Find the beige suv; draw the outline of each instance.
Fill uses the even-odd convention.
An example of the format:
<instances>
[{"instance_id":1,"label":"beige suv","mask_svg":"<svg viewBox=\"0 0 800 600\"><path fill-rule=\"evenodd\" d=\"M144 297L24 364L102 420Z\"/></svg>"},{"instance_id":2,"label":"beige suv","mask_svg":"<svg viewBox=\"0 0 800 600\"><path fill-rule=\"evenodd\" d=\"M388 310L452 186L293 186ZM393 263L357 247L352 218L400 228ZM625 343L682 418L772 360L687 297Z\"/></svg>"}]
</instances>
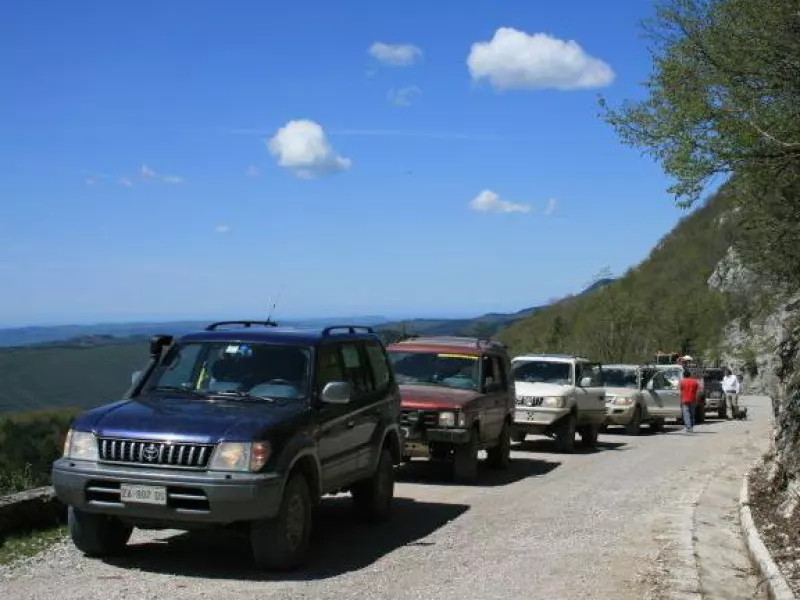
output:
<instances>
[{"instance_id":1,"label":"beige suv","mask_svg":"<svg viewBox=\"0 0 800 600\"><path fill-rule=\"evenodd\" d=\"M522 443L528 435L544 435L554 438L559 452L570 452L574 451L575 433L579 433L583 444L592 447L596 445L599 432L605 421L605 390L602 386L602 366L579 356L555 354L527 354L513 358L511 363L516 395L516 407L514 421L514 439Z\"/></svg>"}]
</instances>

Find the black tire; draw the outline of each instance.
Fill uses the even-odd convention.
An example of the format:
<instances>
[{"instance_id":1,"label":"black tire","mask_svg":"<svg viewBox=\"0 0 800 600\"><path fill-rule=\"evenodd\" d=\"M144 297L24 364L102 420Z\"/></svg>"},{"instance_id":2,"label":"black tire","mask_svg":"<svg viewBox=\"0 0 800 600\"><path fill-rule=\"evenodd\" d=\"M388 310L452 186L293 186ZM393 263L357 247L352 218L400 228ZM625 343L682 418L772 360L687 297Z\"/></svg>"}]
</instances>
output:
<instances>
[{"instance_id":1,"label":"black tire","mask_svg":"<svg viewBox=\"0 0 800 600\"><path fill-rule=\"evenodd\" d=\"M703 424L705 421L705 404L698 404L695 410L695 424Z\"/></svg>"},{"instance_id":2,"label":"black tire","mask_svg":"<svg viewBox=\"0 0 800 600\"><path fill-rule=\"evenodd\" d=\"M627 435L635 436L640 434L641 427L642 421L642 411L641 406L637 405L634 411L634 415L629 423L625 425L625 431Z\"/></svg>"},{"instance_id":3,"label":"black tire","mask_svg":"<svg viewBox=\"0 0 800 600\"><path fill-rule=\"evenodd\" d=\"M473 483L477 480L478 460L479 442L477 430L473 428L470 433L470 437L468 443L457 445L454 450L453 473L453 477L456 482L467 484Z\"/></svg>"},{"instance_id":4,"label":"black tire","mask_svg":"<svg viewBox=\"0 0 800 600\"><path fill-rule=\"evenodd\" d=\"M312 524L312 504L308 482L302 474L294 473L286 484L277 517L251 522L250 533L251 549L255 564L259 568L268 570L283 571L294 569L303 565L308 559L309 542Z\"/></svg>"},{"instance_id":5,"label":"black tire","mask_svg":"<svg viewBox=\"0 0 800 600\"><path fill-rule=\"evenodd\" d=\"M573 453L575 445L575 437L577 426L577 419L574 413L571 413L562 419L555 427L556 445L559 452L566 453Z\"/></svg>"},{"instance_id":6,"label":"black tire","mask_svg":"<svg viewBox=\"0 0 800 600\"><path fill-rule=\"evenodd\" d=\"M98 557L118 555L123 552L133 531L133 527L124 524L115 517L81 511L81 510L71 506L68 509L68 529L74 545L87 556Z\"/></svg>"},{"instance_id":7,"label":"black tire","mask_svg":"<svg viewBox=\"0 0 800 600\"><path fill-rule=\"evenodd\" d=\"M597 424L590 424L579 427L578 431L581 437L581 443L584 447L591 448L595 448L597 445L599 433L601 425Z\"/></svg>"},{"instance_id":8,"label":"black tire","mask_svg":"<svg viewBox=\"0 0 800 600\"><path fill-rule=\"evenodd\" d=\"M514 432L512 438L514 442L521 444L525 442L526 440L527 434L523 432L519 431L515 431L517 432Z\"/></svg>"},{"instance_id":9,"label":"black tire","mask_svg":"<svg viewBox=\"0 0 800 600\"><path fill-rule=\"evenodd\" d=\"M388 448L384 447L381 452L375 471L371 477L355 484L351 489L354 506L359 517L365 520L375 522L387 521L391 518L393 503L395 478L394 467L391 454Z\"/></svg>"},{"instance_id":10,"label":"black tire","mask_svg":"<svg viewBox=\"0 0 800 600\"><path fill-rule=\"evenodd\" d=\"M510 464L511 442L510 426L506 421L502 428L498 444L494 447L487 450L487 463L490 468L497 469L507 469Z\"/></svg>"}]
</instances>

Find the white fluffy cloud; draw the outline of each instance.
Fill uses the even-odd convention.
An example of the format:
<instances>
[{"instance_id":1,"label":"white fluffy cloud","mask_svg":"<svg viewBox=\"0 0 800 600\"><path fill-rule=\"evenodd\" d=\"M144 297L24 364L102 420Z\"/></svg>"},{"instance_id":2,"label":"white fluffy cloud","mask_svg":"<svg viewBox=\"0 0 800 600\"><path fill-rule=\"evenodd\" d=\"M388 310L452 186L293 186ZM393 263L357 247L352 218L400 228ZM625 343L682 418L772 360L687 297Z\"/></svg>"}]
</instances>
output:
<instances>
[{"instance_id":1,"label":"white fluffy cloud","mask_svg":"<svg viewBox=\"0 0 800 600\"><path fill-rule=\"evenodd\" d=\"M277 158L278 165L290 169L300 178L311 179L322 175L348 170L352 165L351 159L338 155L331 146L322 127L314 121L302 119L290 121L278 130L268 142L268 148L271 154Z\"/></svg>"},{"instance_id":2,"label":"white fluffy cloud","mask_svg":"<svg viewBox=\"0 0 800 600\"><path fill-rule=\"evenodd\" d=\"M544 210L544 215L548 216L554 213L558 205L558 201L554 198L550 198Z\"/></svg>"},{"instance_id":3,"label":"white fluffy cloud","mask_svg":"<svg viewBox=\"0 0 800 600\"><path fill-rule=\"evenodd\" d=\"M389 102L397 106L403 107L410 106L413 102L415 98L422 94L422 90L416 86L412 85L400 88L394 88L390 90L387 95Z\"/></svg>"},{"instance_id":4,"label":"white fluffy cloud","mask_svg":"<svg viewBox=\"0 0 800 600\"><path fill-rule=\"evenodd\" d=\"M491 190L487 189L480 192L474 199L470 201L469 206L472 210L479 212L496 213L510 213L517 212L526 213L531 212L532 208L529 204L520 204L514 203L501 199L498 194Z\"/></svg>"},{"instance_id":5,"label":"white fluffy cloud","mask_svg":"<svg viewBox=\"0 0 800 600\"><path fill-rule=\"evenodd\" d=\"M367 51L371 56L383 64L391 66L409 66L418 60L422 58L422 50L417 46L410 44L388 44L381 42L374 42Z\"/></svg>"},{"instance_id":6,"label":"white fluffy cloud","mask_svg":"<svg viewBox=\"0 0 800 600\"><path fill-rule=\"evenodd\" d=\"M498 28L490 41L477 42L472 45L466 62L473 80L488 79L496 90L529 89L545 89L570 90L594 88L606 86L613 82L615 75L611 67L603 61L588 55L575 40L564 41L544 33L529 34L509 27Z\"/></svg>"},{"instance_id":7,"label":"white fluffy cloud","mask_svg":"<svg viewBox=\"0 0 800 600\"><path fill-rule=\"evenodd\" d=\"M153 169L146 165L142 165L139 173L142 178L152 180L159 180L169 184L179 184L184 182L183 177L175 175L163 175L156 173ZM123 185L127 185L121 181L120 181Z\"/></svg>"}]
</instances>

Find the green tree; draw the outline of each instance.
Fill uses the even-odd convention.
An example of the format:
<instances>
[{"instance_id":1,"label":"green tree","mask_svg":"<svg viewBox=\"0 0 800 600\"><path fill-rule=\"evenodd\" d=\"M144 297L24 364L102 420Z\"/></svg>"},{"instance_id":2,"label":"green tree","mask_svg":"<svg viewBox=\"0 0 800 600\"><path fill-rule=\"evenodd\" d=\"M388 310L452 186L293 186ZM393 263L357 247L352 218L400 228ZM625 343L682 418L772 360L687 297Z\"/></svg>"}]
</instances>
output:
<instances>
[{"instance_id":1,"label":"green tree","mask_svg":"<svg viewBox=\"0 0 800 600\"><path fill-rule=\"evenodd\" d=\"M733 174L742 226L736 245L747 262L769 280L787 289L800 285L800 112L800 0L663 0L656 6L655 17L643 25L654 61L654 70L645 84L647 97L612 109L603 97L600 101L603 118L615 128L623 142L652 156L675 181L670 188L679 206L691 207L717 177Z\"/></svg>"},{"instance_id":2,"label":"green tree","mask_svg":"<svg viewBox=\"0 0 800 600\"><path fill-rule=\"evenodd\" d=\"M625 103L619 110L610 109L605 99L600 99L606 120L615 127L625 143L643 149L654 157L676 181L670 189L686 207L698 200L713 176L734 172L753 175L762 181L795 176L785 171L800 162L800 0L662 0L656 7L655 17L644 25L654 59L654 69L645 86L649 95L643 100Z\"/></svg>"},{"instance_id":3,"label":"green tree","mask_svg":"<svg viewBox=\"0 0 800 600\"><path fill-rule=\"evenodd\" d=\"M675 181L670 187L679 206L692 207L716 176L731 176L726 187L740 208L735 217L739 224L734 244L748 264L777 291L788 292L800 289L800 0L661 0L651 21L645 26L655 67L646 84L646 98L613 109L601 98L603 117L617 130L623 142L649 153ZM792 386L798 379L798 343L791 337L780 345L777 355L785 367L779 377L789 387L780 389L773 407L776 418L774 472L784 473L773 482L773 489L780 494L791 487L788 482L800 480L800 438L796 416L790 411ZM667 338L684 350L713 347L712 340L694 335L709 322L702 311L724 314L723 304L713 295L694 296L687 293L683 303L688 309L675 315L678 319L661 321L669 326ZM743 357L750 370L758 369L753 356Z\"/></svg>"}]
</instances>

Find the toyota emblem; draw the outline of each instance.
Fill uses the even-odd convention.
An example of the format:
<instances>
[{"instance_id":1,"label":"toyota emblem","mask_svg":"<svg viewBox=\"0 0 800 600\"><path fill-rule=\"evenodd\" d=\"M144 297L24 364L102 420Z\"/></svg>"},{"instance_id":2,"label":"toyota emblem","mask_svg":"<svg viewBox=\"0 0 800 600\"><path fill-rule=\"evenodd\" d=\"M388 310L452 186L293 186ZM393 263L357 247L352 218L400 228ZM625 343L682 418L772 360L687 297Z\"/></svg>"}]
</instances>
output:
<instances>
[{"instance_id":1,"label":"toyota emblem","mask_svg":"<svg viewBox=\"0 0 800 600\"><path fill-rule=\"evenodd\" d=\"M143 456L148 462L152 462L157 459L158 453L158 448L152 443L143 449Z\"/></svg>"}]
</instances>

